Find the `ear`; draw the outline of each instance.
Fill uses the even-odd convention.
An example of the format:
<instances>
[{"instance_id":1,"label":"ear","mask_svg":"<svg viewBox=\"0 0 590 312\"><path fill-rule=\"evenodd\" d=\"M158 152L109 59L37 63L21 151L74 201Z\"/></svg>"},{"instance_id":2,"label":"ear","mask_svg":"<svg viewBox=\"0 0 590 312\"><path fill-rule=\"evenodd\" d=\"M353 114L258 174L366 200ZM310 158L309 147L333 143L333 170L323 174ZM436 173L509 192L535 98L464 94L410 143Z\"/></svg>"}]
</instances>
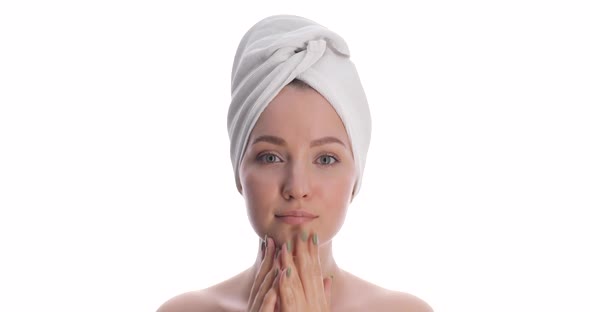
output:
<instances>
[{"instance_id":1,"label":"ear","mask_svg":"<svg viewBox=\"0 0 590 312\"><path fill-rule=\"evenodd\" d=\"M243 191L241 173L241 163L240 166L238 170L238 172L234 172L234 181L237 189L239 193L243 196Z\"/></svg>"},{"instance_id":2,"label":"ear","mask_svg":"<svg viewBox=\"0 0 590 312\"><path fill-rule=\"evenodd\" d=\"M241 183L238 183L237 186L238 191L243 197L242 189L243 191Z\"/></svg>"},{"instance_id":3,"label":"ear","mask_svg":"<svg viewBox=\"0 0 590 312\"><path fill-rule=\"evenodd\" d=\"M359 179L357 179L354 184L350 199L349 203L353 203L352 202L355 196L355 191L357 186L358 180Z\"/></svg>"}]
</instances>

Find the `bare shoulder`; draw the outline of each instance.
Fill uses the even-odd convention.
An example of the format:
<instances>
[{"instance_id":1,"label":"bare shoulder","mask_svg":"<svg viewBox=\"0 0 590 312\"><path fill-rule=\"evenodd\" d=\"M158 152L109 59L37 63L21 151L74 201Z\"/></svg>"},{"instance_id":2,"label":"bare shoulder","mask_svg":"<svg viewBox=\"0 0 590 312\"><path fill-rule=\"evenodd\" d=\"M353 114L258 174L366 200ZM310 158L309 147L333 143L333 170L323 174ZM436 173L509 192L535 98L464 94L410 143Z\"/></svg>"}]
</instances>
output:
<instances>
[{"instance_id":1,"label":"bare shoulder","mask_svg":"<svg viewBox=\"0 0 590 312\"><path fill-rule=\"evenodd\" d=\"M219 304L215 297L210 294L206 291L193 291L178 295L170 299L161 305L157 311L158 312L180 312L199 311L208 312L219 311Z\"/></svg>"},{"instance_id":2,"label":"bare shoulder","mask_svg":"<svg viewBox=\"0 0 590 312\"><path fill-rule=\"evenodd\" d=\"M205 312L216 312L225 311L229 312L240 311L245 311L247 304L247 298L245 302L240 296L240 292L244 287L244 282L247 278L247 270L229 279L217 284L202 290L187 292L170 299L160 306L157 312L192 312L196 311Z\"/></svg>"},{"instance_id":3,"label":"bare shoulder","mask_svg":"<svg viewBox=\"0 0 590 312\"><path fill-rule=\"evenodd\" d=\"M374 301L377 306L374 307L373 311L393 312L393 311L416 312L433 312L433 309L423 300L411 294L395 291L385 290L381 292L376 301Z\"/></svg>"},{"instance_id":4,"label":"bare shoulder","mask_svg":"<svg viewBox=\"0 0 590 312\"><path fill-rule=\"evenodd\" d=\"M411 294L398 291L389 290L362 279L347 272L347 276L349 281L349 289L354 291L354 293L350 292L349 298L355 298L356 304L350 304L350 302L346 305L353 307L352 310L368 310L378 312L432 312L433 310L425 301Z\"/></svg>"}]
</instances>

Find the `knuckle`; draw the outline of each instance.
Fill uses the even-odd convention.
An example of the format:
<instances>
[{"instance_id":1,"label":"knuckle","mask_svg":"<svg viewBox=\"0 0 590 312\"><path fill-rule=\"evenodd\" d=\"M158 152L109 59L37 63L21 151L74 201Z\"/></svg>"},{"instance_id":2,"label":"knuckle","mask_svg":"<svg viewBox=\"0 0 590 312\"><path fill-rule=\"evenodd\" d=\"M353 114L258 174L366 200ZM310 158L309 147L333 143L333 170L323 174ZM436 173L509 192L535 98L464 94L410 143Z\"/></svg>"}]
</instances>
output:
<instances>
[{"instance_id":1,"label":"knuckle","mask_svg":"<svg viewBox=\"0 0 590 312\"><path fill-rule=\"evenodd\" d=\"M283 289L282 303L288 306L293 306L295 303L295 299L294 295L292 291L289 287L285 287L284 291Z\"/></svg>"},{"instance_id":2,"label":"knuckle","mask_svg":"<svg viewBox=\"0 0 590 312\"><path fill-rule=\"evenodd\" d=\"M321 275L321 267L319 262L318 261L314 261L314 262L311 268L310 268L312 272L312 273L316 274L320 273Z\"/></svg>"},{"instance_id":3,"label":"knuckle","mask_svg":"<svg viewBox=\"0 0 590 312\"><path fill-rule=\"evenodd\" d=\"M305 272L309 270L312 264L309 258L304 256L299 256L296 260L297 263L300 268L303 272Z\"/></svg>"}]
</instances>

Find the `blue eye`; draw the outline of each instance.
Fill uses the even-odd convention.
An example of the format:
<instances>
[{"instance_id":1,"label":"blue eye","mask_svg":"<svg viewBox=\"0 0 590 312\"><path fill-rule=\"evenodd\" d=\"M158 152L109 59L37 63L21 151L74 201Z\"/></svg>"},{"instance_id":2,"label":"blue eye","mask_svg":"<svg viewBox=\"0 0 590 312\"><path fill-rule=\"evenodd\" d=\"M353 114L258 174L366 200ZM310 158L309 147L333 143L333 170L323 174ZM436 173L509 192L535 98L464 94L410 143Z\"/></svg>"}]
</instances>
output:
<instances>
[{"instance_id":1,"label":"blue eye","mask_svg":"<svg viewBox=\"0 0 590 312\"><path fill-rule=\"evenodd\" d=\"M280 162L280 158L277 156L273 154L269 153L265 153L265 154L260 155L257 157L257 161L264 163L275 163Z\"/></svg>"},{"instance_id":2,"label":"blue eye","mask_svg":"<svg viewBox=\"0 0 590 312\"><path fill-rule=\"evenodd\" d=\"M323 155L318 158L320 165L326 166L330 166L338 162L338 159L335 157L331 155L325 154L327 155Z\"/></svg>"}]
</instances>

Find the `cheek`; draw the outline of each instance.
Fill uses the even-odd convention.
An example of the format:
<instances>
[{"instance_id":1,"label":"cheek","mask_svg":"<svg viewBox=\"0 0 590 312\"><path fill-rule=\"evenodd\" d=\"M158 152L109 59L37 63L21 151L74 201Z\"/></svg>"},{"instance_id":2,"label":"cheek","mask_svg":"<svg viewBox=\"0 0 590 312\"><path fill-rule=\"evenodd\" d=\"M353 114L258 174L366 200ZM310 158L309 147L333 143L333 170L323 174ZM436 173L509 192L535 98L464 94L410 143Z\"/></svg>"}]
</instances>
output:
<instances>
[{"instance_id":1,"label":"cheek","mask_svg":"<svg viewBox=\"0 0 590 312\"><path fill-rule=\"evenodd\" d=\"M343 167L341 171L333 173L330 177L325 177L322 186L328 197L334 204L338 203L342 206L347 206L350 202L356 179L355 168L350 166L346 166L348 167Z\"/></svg>"},{"instance_id":2,"label":"cheek","mask_svg":"<svg viewBox=\"0 0 590 312\"><path fill-rule=\"evenodd\" d=\"M278 176L271 171L259 170L244 170L241 176L241 180L243 191L243 195L247 205L248 213L252 221L256 223L255 219L259 219L259 216L264 215L268 215L268 212L273 210L272 204L276 201L278 183Z\"/></svg>"},{"instance_id":3,"label":"cheek","mask_svg":"<svg viewBox=\"0 0 590 312\"><path fill-rule=\"evenodd\" d=\"M323 200L322 219L318 229L323 240L329 241L333 239L342 227L345 221L348 207L352 193L354 184L354 179L341 176L340 179L334 179L324 180L322 186Z\"/></svg>"},{"instance_id":4,"label":"cheek","mask_svg":"<svg viewBox=\"0 0 590 312\"><path fill-rule=\"evenodd\" d=\"M352 194L354 182L346 179L334 181L329 184L324 184L325 190L329 204L333 213L339 214L343 214L346 210L350 201Z\"/></svg>"},{"instance_id":5,"label":"cheek","mask_svg":"<svg viewBox=\"0 0 590 312\"><path fill-rule=\"evenodd\" d=\"M330 214L330 220L336 223L342 223L346 214L347 208L351 199L355 181L355 175L348 169L341 173L333 176L328 179L324 179L321 184L322 192L324 196L326 208L328 208L326 212ZM354 169L352 169L353 173Z\"/></svg>"}]
</instances>

